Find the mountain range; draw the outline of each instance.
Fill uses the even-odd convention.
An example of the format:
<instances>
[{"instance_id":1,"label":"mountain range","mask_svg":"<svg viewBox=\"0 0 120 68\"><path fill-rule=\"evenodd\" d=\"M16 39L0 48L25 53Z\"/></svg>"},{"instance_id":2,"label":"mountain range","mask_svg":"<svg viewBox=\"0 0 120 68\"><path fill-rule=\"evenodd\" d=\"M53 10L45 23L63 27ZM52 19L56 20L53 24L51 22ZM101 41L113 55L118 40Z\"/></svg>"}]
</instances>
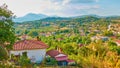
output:
<instances>
[{"instance_id":1,"label":"mountain range","mask_svg":"<svg viewBox=\"0 0 120 68\"><path fill-rule=\"evenodd\" d=\"M31 21L42 19L48 17L47 15L41 14L29 13L30 14L26 14L26 15L22 17L18 17L13 19L14 22L18 22Z\"/></svg>"},{"instance_id":2,"label":"mountain range","mask_svg":"<svg viewBox=\"0 0 120 68\"><path fill-rule=\"evenodd\" d=\"M62 20L68 20L76 18L80 18L91 17L99 18L112 19L120 19L120 16L101 16L90 14L92 15L84 15L80 16L68 17L61 17L54 15L55 16L50 16L42 14L29 13L27 14L26 15L22 17L18 17L13 19L14 22L18 22L21 23L19 22L33 21L37 20L46 21L50 21L59 20L57 21Z\"/></svg>"}]
</instances>

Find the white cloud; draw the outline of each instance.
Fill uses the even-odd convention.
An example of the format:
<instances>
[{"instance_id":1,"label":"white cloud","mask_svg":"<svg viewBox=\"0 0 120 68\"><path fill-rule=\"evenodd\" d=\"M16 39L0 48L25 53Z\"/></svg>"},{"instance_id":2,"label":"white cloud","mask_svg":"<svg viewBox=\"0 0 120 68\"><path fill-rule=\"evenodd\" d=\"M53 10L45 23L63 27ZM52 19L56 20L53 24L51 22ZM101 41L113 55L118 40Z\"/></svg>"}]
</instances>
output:
<instances>
[{"instance_id":1,"label":"white cloud","mask_svg":"<svg viewBox=\"0 0 120 68\"><path fill-rule=\"evenodd\" d=\"M71 1L69 0L64 0L62 3L62 5L65 5L69 3Z\"/></svg>"},{"instance_id":2,"label":"white cloud","mask_svg":"<svg viewBox=\"0 0 120 68\"><path fill-rule=\"evenodd\" d=\"M0 0L0 5L4 3L6 3L8 5L9 9L13 11L14 14L15 12L15 15L20 16L22 16L28 13L40 13L50 15L59 15L63 16L68 15L73 15L77 12L82 11L80 10L91 9L99 8L99 6L93 5L83 5L79 4L81 5L77 4L78 5L69 3L71 2L75 3L79 2L81 3L86 2L84 3L95 1L93 0L85 0L87 1L81 0Z\"/></svg>"},{"instance_id":3,"label":"white cloud","mask_svg":"<svg viewBox=\"0 0 120 68\"><path fill-rule=\"evenodd\" d=\"M74 8L78 10L89 9L98 9L100 7L98 5L88 6L90 5L86 5L82 6L78 7L80 6L76 7Z\"/></svg>"}]
</instances>

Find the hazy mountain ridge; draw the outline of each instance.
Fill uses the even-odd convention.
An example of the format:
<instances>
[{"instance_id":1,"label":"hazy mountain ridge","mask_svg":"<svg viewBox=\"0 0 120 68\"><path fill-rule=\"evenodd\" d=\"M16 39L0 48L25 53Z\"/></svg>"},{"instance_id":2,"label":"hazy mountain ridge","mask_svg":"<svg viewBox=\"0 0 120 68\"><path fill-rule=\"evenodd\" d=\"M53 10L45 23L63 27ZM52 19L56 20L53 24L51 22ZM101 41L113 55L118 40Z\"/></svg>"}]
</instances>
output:
<instances>
[{"instance_id":1,"label":"hazy mountain ridge","mask_svg":"<svg viewBox=\"0 0 120 68\"><path fill-rule=\"evenodd\" d=\"M12 20L15 22L21 22L28 21L32 21L42 19L48 17L47 15L41 14L30 13L22 17L19 17Z\"/></svg>"},{"instance_id":2,"label":"hazy mountain ridge","mask_svg":"<svg viewBox=\"0 0 120 68\"><path fill-rule=\"evenodd\" d=\"M112 20L116 20L120 19L120 16L100 16L92 14L88 15L77 16L71 17L60 17L55 15L53 16L49 16L42 14L40 14L30 13L22 17L19 17L12 20L15 22L20 22L18 23L27 22L33 21L31 22L38 21L49 22L53 21L51 22L56 21L66 21L75 20L79 20L88 19L89 17L89 20L86 21L90 21L90 19L102 19Z\"/></svg>"}]
</instances>

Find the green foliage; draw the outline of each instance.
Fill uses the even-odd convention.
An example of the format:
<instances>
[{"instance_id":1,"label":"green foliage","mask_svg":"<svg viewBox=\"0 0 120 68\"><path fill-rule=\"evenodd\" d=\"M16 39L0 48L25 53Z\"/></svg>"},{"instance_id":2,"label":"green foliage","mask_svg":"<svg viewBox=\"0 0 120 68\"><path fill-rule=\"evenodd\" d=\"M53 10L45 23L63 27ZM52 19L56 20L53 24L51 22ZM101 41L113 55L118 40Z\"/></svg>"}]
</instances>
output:
<instances>
[{"instance_id":1,"label":"green foliage","mask_svg":"<svg viewBox=\"0 0 120 68\"><path fill-rule=\"evenodd\" d=\"M28 35L32 37L35 37L39 35L37 31L31 31Z\"/></svg>"},{"instance_id":2,"label":"green foliage","mask_svg":"<svg viewBox=\"0 0 120 68\"><path fill-rule=\"evenodd\" d=\"M113 32L109 31L105 31L104 34L104 36L113 36Z\"/></svg>"},{"instance_id":3,"label":"green foliage","mask_svg":"<svg viewBox=\"0 0 120 68\"><path fill-rule=\"evenodd\" d=\"M6 47L11 48L12 44L14 44L15 38L15 34L14 36L15 32L14 34L14 27L13 29L14 22L13 24L11 17L12 19L13 13L9 10L8 10L6 5L5 4L2 6L0 6L0 16L2 16L6 18L5 20L0 20L0 44L5 45L5 43L10 43L9 46Z\"/></svg>"},{"instance_id":4,"label":"green foliage","mask_svg":"<svg viewBox=\"0 0 120 68\"><path fill-rule=\"evenodd\" d=\"M46 64L49 65L53 65L53 66L57 65L57 61L54 59L50 57L47 57L46 60Z\"/></svg>"},{"instance_id":5,"label":"green foliage","mask_svg":"<svg viewBox=\"0 0 120 68\"><path fill-rule=\"evenodd\" d=\"M6 50L1 44L0 47L0 60L4 60L8 58L8 55Z\"/></svg>"},{"instance_id":6,"label":"green foliage","mask_svg":"<svg viewBox=\"0 0 120 68\"><path fill-rule=\"evenodd\" d=\"M49 45L49 48L47 50L55 49L59 48L61 49L63 53L67 54L69 58L75 60L80 68L113 68L117 67L119 68L119 62L117 62L120 58L117 57L120 57L120 47L117 46L115 42L114 44L114 40L108 41L110 40L103 42L101 39L96 41L91 41L91 37L95 36L99 37L103 36L107 36L110 37L115 35L112 30L110 31L108 31L108 26L110 23L115 24L117 23L112 22L114 21L104 18L100 18L92 16L83 16L85 17L67 18L47 18L35 21L26 22L20 23L16 23L15 25L17 34L27 34L32 37L39 36L40 39L48 45ZM54 61L56 64L56 61L53 60L50 64L54 64ZM119 35L116 35L118 40ZM49 35L50 33L50 36L45 36L48 35ZM118 22L117 22L118 24L120 23ZM79 45L82 44L82 46ZM45 23L47 22L48 24ZM24 29L21 29L22 28Z\"/></svg>"},{"instance_id":7,"label":"green foliage","mask_svg":"<svg viewBox=\"0 0 120 68\"><path fill-rule=\"evenodd\" d=\"M18 60L20 65L23 66L29 66L30 64L30 59L28 59L27 54L25 51L22 56L21 55L19 60Z\"/></svg>"},{"instance_id":8,"label":"green foliage","mask_svg":"<svg viewBox=\"0 0 120 68\"><path fill-rule=\"evenodd\" d=\"M5 61L0 62L0 68L18 68L14 66L16 65L14 65L8 61L4 60Z\"/></svg>"}]
</instances>

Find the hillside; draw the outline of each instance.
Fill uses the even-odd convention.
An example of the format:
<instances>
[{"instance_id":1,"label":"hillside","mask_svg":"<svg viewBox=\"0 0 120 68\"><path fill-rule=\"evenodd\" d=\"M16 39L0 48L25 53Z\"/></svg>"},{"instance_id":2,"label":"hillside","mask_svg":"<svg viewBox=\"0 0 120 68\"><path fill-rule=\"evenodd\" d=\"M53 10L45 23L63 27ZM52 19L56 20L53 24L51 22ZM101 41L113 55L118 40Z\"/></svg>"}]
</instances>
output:
<instances>
[{"instance_id":1,"label":"hillside","mask_svg":"<svg viewBox=\"0 0 120 68\"><path fill-rule=\"evenodd\" d=\"M22 17L18 17L12 20L15 22L21 22L28 21L32 21L42 19L47 17L47 15L41 14L30 13Z\"/></svg>"}]
</instances>

